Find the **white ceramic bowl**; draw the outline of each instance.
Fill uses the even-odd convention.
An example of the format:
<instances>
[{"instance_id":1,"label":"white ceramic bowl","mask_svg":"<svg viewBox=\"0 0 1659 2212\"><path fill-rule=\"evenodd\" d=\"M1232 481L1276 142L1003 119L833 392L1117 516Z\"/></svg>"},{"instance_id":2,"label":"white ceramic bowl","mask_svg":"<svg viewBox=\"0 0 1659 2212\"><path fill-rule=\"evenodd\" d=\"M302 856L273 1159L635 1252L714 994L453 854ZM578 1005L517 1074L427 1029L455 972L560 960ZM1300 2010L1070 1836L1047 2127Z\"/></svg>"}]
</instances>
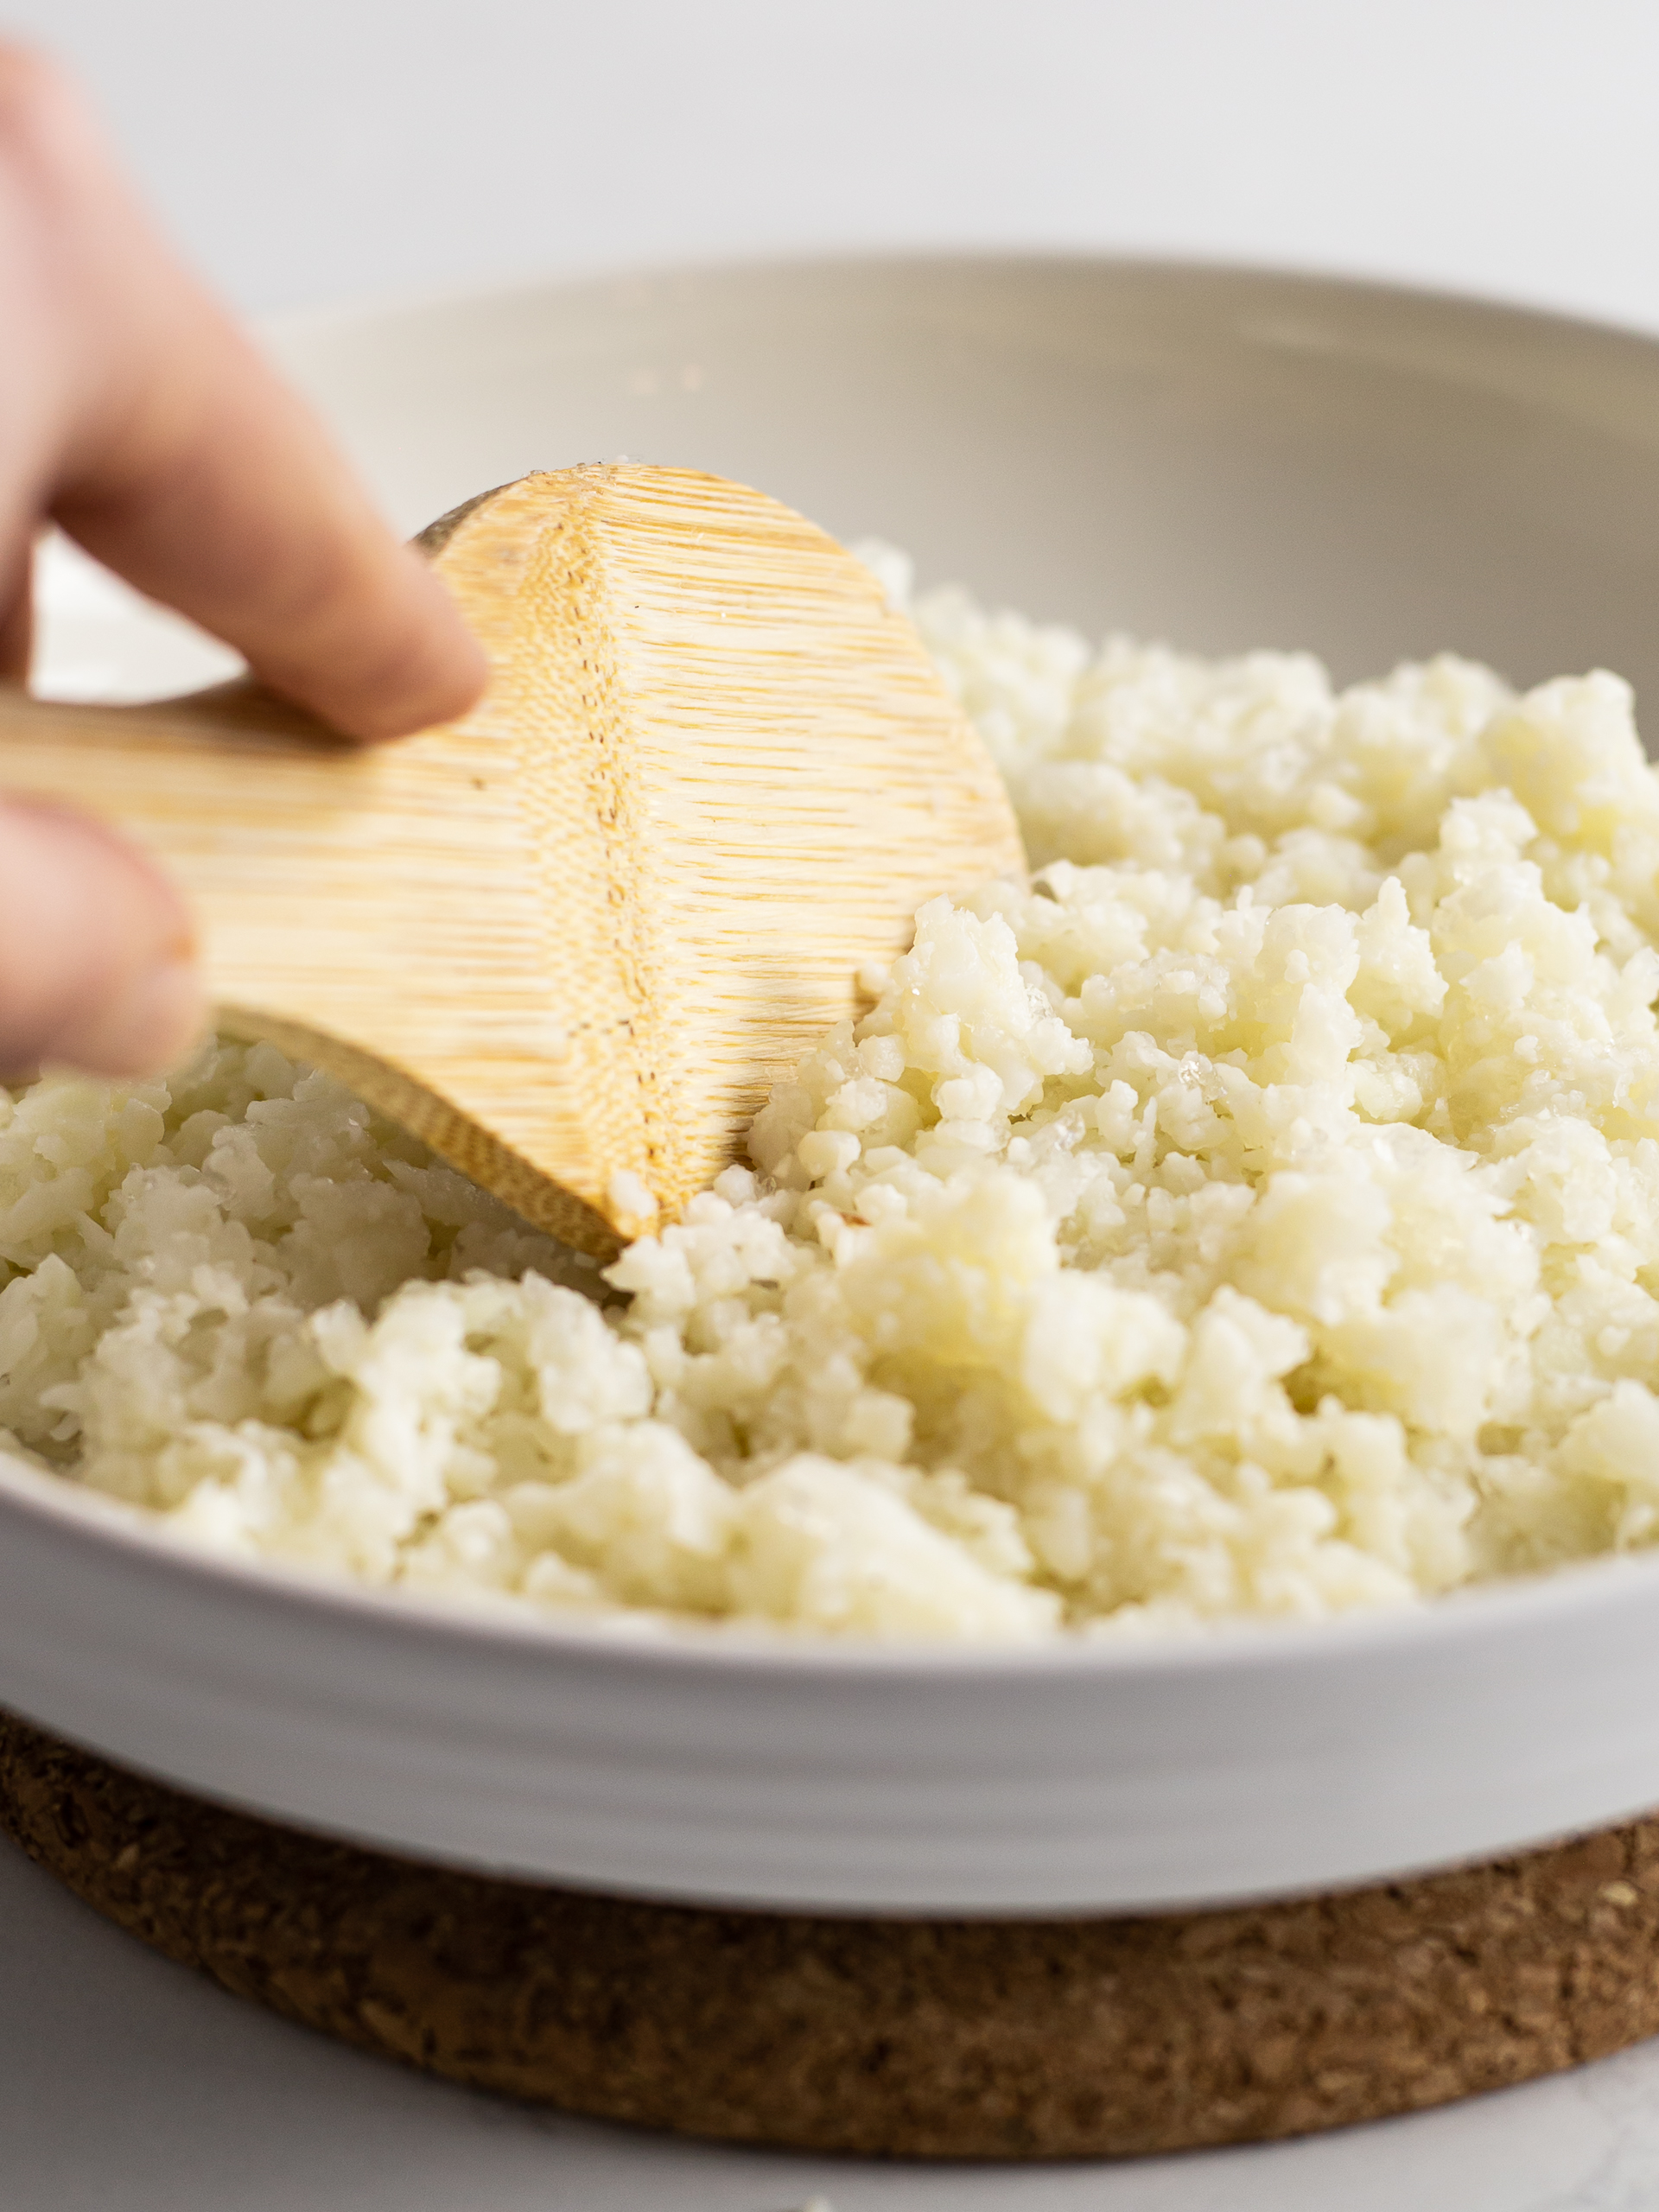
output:
<instances>
[{"instance_id":1,"label":"white ceramic bowl","mask_svg":"<svg viewBox=\"0 0 1659 2212\"><path fill-rule=\"evenodd\" d=\"M193 1557L94 1497L0 1465L0 1700L100 1750L203 1791L321 1828L461 1862L651 1895L866 1911L1050 1912L1158 1906L1332 1886L1520 1846L1659 1802L1659 1558L1601 1563L1392 1616L1311 1627L1237 1627L1179 1642L1009 1655L789 1645L696 1634L666 1640L458 1614ZM616 454L703 465L760 484L846 536L874 531L1028 611L1220 649L1263 643L1313 646L1349 677L1446 645L1489 658L1521 680L1602 662L1659 698L1659 346L1623 334L1449 298L1242 271L1030 258L853 262L635 278L290 323L277 341L409 527L525 468ZM48 639L60 687L152 688L213 664L181 631L164 632L62 569Z\"/></svg>"}]
</instances>

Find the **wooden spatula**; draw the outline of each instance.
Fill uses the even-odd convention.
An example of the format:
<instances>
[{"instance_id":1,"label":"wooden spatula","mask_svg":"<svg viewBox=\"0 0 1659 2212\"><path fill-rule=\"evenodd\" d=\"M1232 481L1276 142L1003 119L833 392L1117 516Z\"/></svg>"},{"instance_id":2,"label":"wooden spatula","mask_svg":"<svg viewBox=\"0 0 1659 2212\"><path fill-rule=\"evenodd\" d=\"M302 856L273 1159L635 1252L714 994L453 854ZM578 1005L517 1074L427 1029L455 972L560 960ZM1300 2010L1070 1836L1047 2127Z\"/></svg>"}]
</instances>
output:
<instances>
[{"instance_id":1,"label":"wooden spatula","mask_svg":"<svg viewBox=\"0 0 1659 2212\"><path fill-rule=\"evenodd\" d=\"M916 907L933 893L1024 867L1017 829L990 759L871 575L823 533L768 497L704 474L617 464L535 475L483 495L432 526L423 541L492 658L491 688L467 718L369 752L350 748L302 712L240 685L136 709L44 703L0 686L0 787L55 794L99 812L152 849L193 897L202 924L207 981L221 1027L324 1067L535 1222L596 1253L664 1219L734 1156L757 1104L824 1029L855 1009L858 968L902 950Z\"/></svg>"}]
</instances>

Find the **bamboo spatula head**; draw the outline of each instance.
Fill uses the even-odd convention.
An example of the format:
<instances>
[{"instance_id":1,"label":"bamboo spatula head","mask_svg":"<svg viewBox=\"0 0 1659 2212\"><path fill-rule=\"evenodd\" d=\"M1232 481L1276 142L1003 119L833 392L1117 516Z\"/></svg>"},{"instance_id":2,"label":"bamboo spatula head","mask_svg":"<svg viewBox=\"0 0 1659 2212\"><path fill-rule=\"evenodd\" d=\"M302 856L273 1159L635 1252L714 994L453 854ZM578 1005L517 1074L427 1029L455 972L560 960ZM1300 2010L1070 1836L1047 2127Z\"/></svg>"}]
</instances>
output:
<instances>
[{"instance_id":1,"label":"bamboo spatula head","mask_svg":"<svg viewBox=\"0 0 1659 2212\"><path fill-rule=\"evenodd\" d=\"M994 766L905 622L861 564L796 513L760 493L702 474L616 464L531 476L481 496L433 526L423 541L491 658L493 680L480 705L458 721L365 753L330 743L298 712L226 692L137 709L47 707L12 693L0 715L0 785L70 795L139 836L186 884L201 918L208 981L223 1027L325 1067L535 1222L593 1253L658 1224L735 1157L756 1106L826 1028L856 1010L856 971L903 950L916 908L932 894L1023 868L1017 829Z\"/></svg>"}]
</instances>

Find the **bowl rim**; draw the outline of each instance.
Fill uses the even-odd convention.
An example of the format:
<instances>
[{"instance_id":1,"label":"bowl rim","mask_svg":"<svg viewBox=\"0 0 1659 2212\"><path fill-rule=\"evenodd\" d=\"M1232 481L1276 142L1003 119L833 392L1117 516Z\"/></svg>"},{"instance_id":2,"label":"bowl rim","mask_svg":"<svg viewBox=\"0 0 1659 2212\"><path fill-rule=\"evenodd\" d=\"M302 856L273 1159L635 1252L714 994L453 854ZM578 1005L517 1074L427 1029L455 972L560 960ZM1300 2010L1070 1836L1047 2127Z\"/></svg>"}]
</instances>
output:
<instances>
[{"instance_id":1,"label":"bowl rim","mask_svg":"<svg viewBox=\"0 0 1659 2212\"><path fill-rule=\"evenodd\" d=\"M1290 291L1466 313L1497 323L1510 320L1574 336L1626 341L1643 351L1659 350L1659 328L1611 314L1586 312L1497 287L1472 286L1295 260L1033 243L1026 245L966 239L956 241L694 255L680 260L650 257L539 273L528 270L447 284L395 286L339 301L299 302L261 312L250 319L253 331L280 344L349 333L355 325L565 296L606 295L734 281L932 273L943 276L1033 270L1052 274L1115 274L1153 279L1281 286Z\"/></svg>"},{"instance_id":2,"label":"bowl rim","mask_svg":"<svg viewBox=\"0 0 1659 2212\"><path fill-rule=\"evenodd\" d=\"M1071 1630L1027 1643L852 1636L748 1619L706 1621L628 1607L592 1616L564 1615L468 1593L451 1599L395 1586L378 1586L286 1561L216 1553L170 1529L162 1517L0 1452L0 1516L16 1511L74 1542L124 1555L157 1579L201 1590L238 1590L247 1599L325 1620L535 1657L602 1660L645 1673L688 1669L793 1680L876 1673L906 1683L1014 1677L1085 1681L1190 1675L1216 1669L1271 1673L1333 1659L1444 1648L1596 1609L1615 1594L1659 1605L1659 1546L1647 1552L1605 1554L1388 1605L1312 1618L1240 1614L1093 1635Z\"/></svg>"}]
</instances>

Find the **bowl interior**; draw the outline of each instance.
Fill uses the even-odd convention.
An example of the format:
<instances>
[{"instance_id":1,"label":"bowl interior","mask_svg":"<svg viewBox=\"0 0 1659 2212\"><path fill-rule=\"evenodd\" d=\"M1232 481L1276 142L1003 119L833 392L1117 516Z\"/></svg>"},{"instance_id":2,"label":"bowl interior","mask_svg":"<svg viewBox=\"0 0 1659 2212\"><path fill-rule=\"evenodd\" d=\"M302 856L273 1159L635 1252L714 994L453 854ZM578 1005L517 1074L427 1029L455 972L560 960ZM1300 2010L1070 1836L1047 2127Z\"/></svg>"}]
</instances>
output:
<instances>
[{"instance_id":1,"label":"bowl interior","mask_svg":"<svg viewBox=\"0 0 1659 2212\"><path fill-rule=\"evenodd\" d=\"M844 537L877 533L914 552L923 574L1096 633L1116 627L1205 652L1306 646L1348 679L1448 647L1486 660L1522 683L1597 664L1616 667L1650 696L1659 677L1659 346L1621 334L1501 308L1378 288L1237 271L1080 260L936 259L741 269L536 291L289 325L277 341L291 368L324 404L404 526L411 531L462 498L530 468L620 455L706 467L758 484Z\"/></svg>"},{"instance_id":2,"label":"bowl interior","mask_svg":"<svg viewBox=\"0 0 1659 2212\"><path fill-rule=\"evenodd\" d=\"M842 537L880 534L914 552L925 579L959 578L988 598L1098 633L1115 627L1210 653L1264 645L1313 649L1345 680L1446 648L1489 661L1518 683L1604 664L1659 696L1659 347L1619 332L1440 296L1243 270L1081 259L933 257L736 268L537 289L289 321L272 333L277 353L326 410L403 527L410 532L468 495L530 469L620 456L709 467L768 489ZM140 689L219 671L182 631L134 622L132 610L55 567L48 580L48 683Z\"/></svg>"}]
</instances>

